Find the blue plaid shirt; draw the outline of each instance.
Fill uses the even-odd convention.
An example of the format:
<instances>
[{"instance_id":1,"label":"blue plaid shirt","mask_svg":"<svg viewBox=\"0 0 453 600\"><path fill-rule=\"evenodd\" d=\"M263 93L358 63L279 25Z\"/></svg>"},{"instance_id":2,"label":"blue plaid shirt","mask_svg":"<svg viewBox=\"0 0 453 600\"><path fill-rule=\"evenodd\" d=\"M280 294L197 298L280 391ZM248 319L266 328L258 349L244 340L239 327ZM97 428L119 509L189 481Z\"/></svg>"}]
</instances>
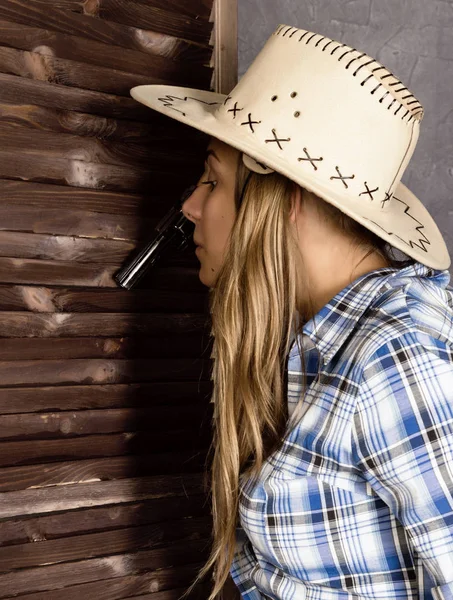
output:
<instances>
[{"instance_id":1,"label":"blue plaid shirt","mask_svg":"<svg viewBox=\"0 0 453 600\"><path fill-rule=\"evenodd\" d=\"M288 358L288 411L290 417L282 448L266 459L256 486L240 477L240 502L235 554L230 573L244 600L307 600L374 599L453 600L453 292L448 271L435 270L417 262L405 268L381 268L363 275L334 296L304 327L300 337L308 371L308 390L296 410L301 389L301 364L299 348L293 339ZM317 378L319 352L321 372Z\"/></svg>"}]
</instances>

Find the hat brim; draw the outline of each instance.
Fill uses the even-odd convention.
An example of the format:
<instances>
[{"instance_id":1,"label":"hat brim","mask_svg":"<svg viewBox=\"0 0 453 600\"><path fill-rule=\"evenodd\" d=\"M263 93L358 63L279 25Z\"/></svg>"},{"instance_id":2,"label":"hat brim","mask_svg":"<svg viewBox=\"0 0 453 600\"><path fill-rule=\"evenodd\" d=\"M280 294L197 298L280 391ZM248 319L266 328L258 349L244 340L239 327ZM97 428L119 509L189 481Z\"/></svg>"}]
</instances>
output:
<instances>
[{"instance_id":1,"label":"hat brim","mask_svg":"<svg viewBox=\"0 0 453 600\"><path fill-rule=\"evenodd\" d=\"M448 269L451 263L449 252L439 228L424 205L403 183L399 182L393 194L392 202L398 201L397 210L375 211L366 216L357 211L357 201L345 194L335 193L329 188L323 186L317 178L307 173L292 170L291 165L282 158L267 153L238 129L218 120L214 113L227 96L216 92L172 85L151 84L137 86L131 89L130 93L133 98L146 106L214 137L241 151L287 177L327 201L395 247L423 264L436 269Z\"/></svg>"}]
</instances>

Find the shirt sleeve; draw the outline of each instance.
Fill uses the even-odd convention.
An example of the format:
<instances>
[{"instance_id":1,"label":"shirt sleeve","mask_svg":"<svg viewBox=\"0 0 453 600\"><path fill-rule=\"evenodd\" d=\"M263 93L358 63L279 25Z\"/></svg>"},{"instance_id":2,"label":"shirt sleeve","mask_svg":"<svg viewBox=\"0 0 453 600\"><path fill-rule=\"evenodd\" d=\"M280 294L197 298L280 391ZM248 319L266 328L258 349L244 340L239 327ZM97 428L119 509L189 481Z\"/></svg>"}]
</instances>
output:
<instances>
[{"instance_id":1,"label":"shirt sleeve","mask_svg":"<svg viewBox=\"0 0 453 600\"><path fill-rule=\"evenodd\" d=\"M357 466L377 494L384 500L406 531L410 543L436 584L431 591L434 600L453 600L453 351L446 343L424 334L420 340L416 334L407 334L383 344L367 362L359 389L352 434L352 450Z\"/></svg>"},{"instance_id":2,"label":"shirt sleeve","mask_svg":"<svg viewBox=\"0 0 453 600\"><path fill-rule=\"evenodd\" d=\"M255 567L257 567L257 560L249 539L242 527L236 527L236 548L232 565L230 569L230 574L243 599L248 600L262 600L262 596L250 576Z\"/></svg>"}]
</instances>

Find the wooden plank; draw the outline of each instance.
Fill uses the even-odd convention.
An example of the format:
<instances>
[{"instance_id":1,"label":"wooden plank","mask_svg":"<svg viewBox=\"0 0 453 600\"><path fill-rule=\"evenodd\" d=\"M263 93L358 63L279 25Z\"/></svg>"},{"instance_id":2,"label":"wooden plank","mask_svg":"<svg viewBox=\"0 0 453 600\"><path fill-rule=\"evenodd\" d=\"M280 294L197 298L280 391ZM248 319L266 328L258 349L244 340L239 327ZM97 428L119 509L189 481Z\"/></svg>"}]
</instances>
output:
<instances>
[{"instance_id":1,"label":"wooden plank","mask_svg":"<svg viewBox=\"0 0 453 600\"><path fill-rule=\"evenodd\" d=\"M4 101L0 103L0 119L3 124L9 124L15 127L20 126L41 131L52 131L62 133L71 133L80 136L91 137L108 141L118 141L124 144L139 144L143 149L148 147L150 152L156 148L156 140L165 141L177 154L179 150L182 157L190 158L199 154L202 166L202 155L207 144L206 134L193 128L183 135L181 131L181 123L174 119L167 119L166 123L154 120L153 124L123 119L104 117L86 112L27 104L17 98L15 102ZM123 196L137 197L137 194L128 193ZM148 111L152 113L161 114L156 111ZM190 149L190 156L186 153Z\"/></svg>"},{"instance_id":2,"label":"wooden plank","mask_svg":"<svg viewBox=\"0 0 453 600\"><path fill-rule=\"evenodd\" d=\"M206 316L194 314L156 313L147 314L133 313L56 313L33 313L2 311L0 315L0 337L71 337L102 336L109 337L113 336L148 335L160 336L165 335L180 335L191 334L202 331L206 325Z\"/></svg>"},{"instance_id":3,"label":"wooden plank","mask_svg":"<svg viewBox=\"0 0 453 600\"><path fill-rule=\"evenodd\" d=\"M178 450L206 453L212 438L211 426L203 414L204 420L202 424L197 424L195 435L193 429L170 429L163 431L153 431L152 436L147 432L125 432L117 434L81 436L67 439L63 438L13 441L5 441L0 444L0 467L7 467L63 460L79 460L100 457L136 455L142 453L168 452Z\"/></svg>"},{"instance_id":4,"label":"wooden plank","mask_svg":"<svg viewBox=\"0 0 453 600\"><path fill-rule=\"evenodd\" d=\"M116 284L113 278L114 273L118 271L119 266L104 266L88 263L81 263L77 264L70 262L44 261L15 258L0 258L0 281L15 283L23 282L30 284L66 285L104 287L115 288Z\"/></svg>"},{"instance_id":5,"label":"wooden plank","mask_svg":"<svg viewBox=\"0 0 453 600\"><path fill-rule=\"evenodd\" d=\"M197 358L201 355L208 357L210 349L211 341L204 332L194 334L179 336L148 337L136 338L132 337L116 338L89 337L71 338L3 338L0 347L0 361L65 359L112 358L118 359L147 358Z\"/></svg>"},{"instance_id":6,"label":"wooden plank","mask_svg":"<svg viewBox=\"0 0 453 600\"><path fill-rule=\"evenodd\" d=\"M158 218L147 218L142 221L129 215L112 215L67 208L58 211L50 208L39 208L31 206L19 206L0 203L0 230L29 232L41 234L58 234L66 236L75 236L89 238L102 238L108 240L134 240L147 238L158 222Z\"/></svg>"},{"instance_id":7,"label":"wooden plank","mask_svg":"<svg viewBox=\"0 0 453 600\"><path fill-rule=\"evenodd\" d=\"M11 204L17 206L34 206L40 209L66 209L69 202L72 207L84 212L94 212L134 216L135 218L149 216L156 218L156 214L164 213L169 201L168 196L159 196L155 193L150 194L150 190L141 194L103 190L95 190L87 188L78 188L65 185L57 185L31 182L0 179L0 194L1 204Z\"/></svg>"},{"instance_id":8,"label":"wooden plank","mask_svg":"<svg viewBox=\"0 0 453 600\"><path fill-rule=\"evenodd\" d=\"M183 56L176 60L175 49L168 47L165 54L163 45L154 44L145 52L104 43L99 41L83 38L79 36L37 27L32 27L0 18L0 40L4 46L40 53L99 66L113 68L128 72L146 76L155 76L159 73L164 77L179 81L185 80L190 87L201 87L202 82L209 81L211 68L205 65L207 56L200 52L184 52L184 48L189 49L194 46L182 40L176 41L176 45L183 51ZM83 5L77 0L76 4L80 10Z\"/></svg>"},{"instance_id":9,"label":"wooden plank","mask_svg":"<svg viewBox=\"0 0 453 600\"><path fill-rule=\"evenodd\" d=\"M0 283L18 283L44 285L67 285L90 287L114 288L121 289L112 278L113 274L119 270L120 266L102 266L90 263L68 263L56 261L45 261L29 259L0 258ZM164 289L179 293L183 290L193 292L201 291L203 287L198 277L199 269L185 268L176 268L155 266L143 278L138 284L137 289ZM127 335L126 331L120 335ZM20 335L16 337L24 337Z\"/></svg>"},{"instance_id":10,"label":"wooden plank","mask_svg":"<svg viewBox=\"0 0 453 600\"><path fill-rule=\"evenodd\" d=\"M201 359L185 359L169 357L164 359L88 359L13 361L0 361L0 386L59 385L85 384L89 383L93 385L135 382L145 382L159 380L188 380L208 377L209 364Z\"/></svg>"},{"instance_id":11,"label":"wooden plank","mask_svg":"<svg viewBox=\"0 0 453 600\"><path fill-rule=\"evenodd\" d=\"M184 399L180 405L162 406L158 405L145 408L121 408L113 409L69 411L29 413L22 412L17 414L0 416L0 427L2 440L47 440L73 438L81 436L127 432L135 433L141 431L146 431L150 434L155 431L161 431L162 422L169 423L169 428L189 428L208 427L208 407L198 402L194 404L188 402ZM36 459L40 456L39 452L35 455ZM39 462L45 462L41 456ZM188 450L186 445L182 450Z\"/></svg>"},{"instance_id":12,"label":"wooden plank","mask_svg":"<svg viewBox=\"0 0 453 600\"><path fill-rule=\"evenodd\" d=\"M125 192L131 189L141 192L151 189L161 190L165 187L169 195L175 195L175 200L179 198L184 188L192 183L194 176L193 170L186 166L178 170L178 176L175 178L175 171L171 168L155 170L154 168L124 167L115 165L96 163L77 159L55 158L52 153L24 152L16 152L12 155L6 150L0 150L0 178L26 180L47 183L65 184L70 186L103 189Z\"/></svg>"},{"instance_id":13,"label":"wooden plank","mask_svg":"<svg viewBox=\"0 0 453 600\"><path fill-rule=\"evenodd\" d=\"M190 560L201 560L203 550L212 530L212 521L205 516L180 519L136 527L128 527L105 532L87 533L80 535L72 535L68 538L44 540L32 544L28 543L4 547L0 547L0 562L3 571L10 571L14 569L24 569L40 565L47 565L105 556L107 547L109 554L119 555L141 550L137 564L131 565L129 573L145 569L144 553L150 560L147 571L156 568L153 558L154 551L161 547L171 551L170 545L180 549L179 553L181 564L187 561L187 553L183 555L183 546L187 544L187 552L191 551ZM0 574L0 598L2 587ZM158 566L168 566L167 562Z\"/></svg>"},{"instance_id":14,"label":"wooden plank","mask_svg":"<svg viewBox=\"0 0 453 600\"><path fill-rule=\"evenodd\" d=\"M0 414L12 414L30 412L43 412L63 410L98 409L139 406L146 407L150 405L156 406L160 404L169 405L179 405L182 397L188 403L207 403L212 393L212 382L205 380L200 381L179 381L124 384L99 385L57 386L18 388L0 388Z\"/></svg>"},{"instance_id":15,"label":"wooden plank","mask_svg":"<svg viewBox=\"0 0 453 600\"><path fill-rule=\"evenodd\" d=\"M151 156L158 146L166 153L170 147L175 158L197 161L195 157L199 155L200 159L197 165L200 169L200 175L203 168L203 156L206 146L206 136L200 132L199 140L195 135L188 136L182 136L179 128L173 128L171 123L179 123L174 119L168 119L168 128L164 127L162 123L153 125L117 119L102 118L96 115L69 110L62 111L29 104L13 104L4 101L0 106L0 118L2 125L2 129L20 134L25 132L30 133L30 129L44 133L50 131L60 133L70 133L77 136L80 142L88 138L94 138L86 142L97 143L103 148L141 148L141 153L148 152ZM19 143L13 138L5 138L10 143ZM114 144L110 142L121 142Z\"/></svg>"},{"instance_id":16,"label":"wooden plank","mask_svg":"<svg viewBox=\"0 0 453 600\"><path fill-rule=\"evenodd\" d=\"M81 263L58 261L49 261L34 259L12 258L0 258L0 283L13 283L34 284L47 286L59 285L110 288L121 289L113 278L114 274L119 271L121 265L102 265L94 263ZM175 268L164 266L164 261L158 266L154 266L143 278L139 283L139 288L159 288L176 291L179 293L183 290L192 292L201 291L202 285L198 277L198 269L190 268ZM46 300L45 296L34 298L35 305ZM126 331L120 335L127 335Z\"/></svg>"},{"instance_id":17,"label":"wooden plank","mask_svg":"<svg viewBox=\"0 0 453 600\"><path fill-rule=\"evenodd\" d=\"M152 110L133 99L89 90L80 90L75 88L33 80L17 76L0 73L0 101L5 102L23 104L25 97L30 104L67 111L69 106L72 110L111 118L150 123L163 123L169 120L167 116Z\"/></svg>"},{"instance_id":18,"label":"wooden plank","mask_svg":"<svg viewBox=\"0 0 453 600\"><path fill-rule=\"evenodd\" d=\"M180 405L163 406L159 405L155 406L150 403L150 407L118 408L107 408L100 410L88 410L28 413L21 412L17 414L0 416L0 428L2 440L44 440L74 438L88 435L118 433L127 431L134 434L139 431L146 431L150 434L155 431L162 431L162 423L169 423L169 429L192 428L192 435L196 437L198 428L209 425L207 412L207 407L199 402L194 404L187 402L185 398ZM45 462L41 456L38 462ZM156 381L164 378L154 377ZM39 452L35 455L36 459L40 456ZM89 452L87 447L84 452Z\"/></svg>"},{"instance_id":19,"label":"wooden plank","mask_svg":"<svg viewBox=\"0 0 453 600\"><path fill-rule=\"evenodd\" d=\"M29 515L39 515L47 513L67 511L83 508L109 505L171 497L187 497L205 492L204 482L205 477L203 472L195 473L184 472L179 474L169 473L150 476L134 477L100 481L86 481L90 477L85 477L83 482L71 483L60 485L55 484L48 487L30 487L0 494L0 519Z\"/></svg>"},{"instance_id":20,"label":"wooden plank","mask_svg":"<svg viewBox=\"0 0 453 600\"><path fill-rule=\"evenodd\" d=\"M182 474L200 472L204 467L206 457L204 452L182 451L131 456L97 458L84 460L52 462L35 465L25 465L18 467L5 467L0 470L0 490L3 496L8 492L21 490L37 492L42 489L50 489L55 492L57 488L81 487L85 489L87 485L91 485L90 481L115 480L118 484L118 480L140 477L163 475ZM87 488L84 492L89 493Z\"/></svg>"},{"instance_id":21,"label":"wooden plank","mask_svg":"<svg viewBox=\"0 0 453 600\"><path fill-rule=\"evenodd\" d=\"M107 287L113 288L117 286L112 276L119 270L119 265L107 265L92 263L80 263L57 261L50 261L16 258L0 258L0 282L54 285L65 285ZM0 313L1 320L6 313Z\"/></svg>"},{"instance_id":22,"label":"wooden plank","mask_svg":"<svg viewBox=\"0 0 453 600\"><path fill-rule=\"evenodd\" d=\"M203 173L202 160L193 154L194 150L190 140L183 141L175 148L176 139L165 136L156 136L153 147L145 148L142 144L114 142L98 139L92 136L83 136L67 133L42 131L28 127L22 127L17 124L0 123L0 147L7 147L10 152L28 154L44 154L48 157L63 158L107 165L117 165L124 168L137 167L149 168L151 163L155 171L168 169L168 156L172 155L173 171L179 171L180 165L184 164L184 169L193 169L194 174L199 173L198 177Z\"/></svg>"},{"instance_id":23,"label":"wooden plank","mask_svg":"<svg viewBox=\"0 0 453 600\"><path fill-rule=\"evenodd\" d=\"M9 544L23 544L36 541L58 539L66 536L99 531L109 531L116 529L162 522L193 517L210 516L210 507L205 494L200 494L182 498L177 496L173 497L168 497L141 502L135 502L91 508L83 508L65 513L59 512L20 520L16 519L1 520L0 525L0 546L5 546Z\"/></svg>"},{"instance_id":24,"label":"wooden plank","mask_svg":"<svg viewBox=\"0 0 453 600\"><path fill-rule=\"evenodd\" d=\"M108 67L103 67L72 60L58 58L45 53L24 51L6 47L0 45L0 72L17 75L34 80L40 80L56 84L130 97L129 89L137 85L154 84L172 84L174 77L158 72L152 75L144 75L122 71ZM199 80L199 87L208 87L211 79L211 73L209 69L205 73L205 80ZM189 87L193 84L193 77L185 75L180 77L180 84Z\"/></svg>"},{"instance_id":25,"label":"wooden plank","mask_svg":"<svg viewBox=\"0 0 453 600\"><path fill-rule=\"evenodd\" d=\"M207 407L199 402L194 404L187 402L184 397L179 405L164 406L160 405L154 406L151 402L149 407L120 408L114 409L69 411L29 413L21 412L17 414L0 416L0 436L2 440L10 440L17 439L28 440L61 439L100 434L147 431L150 435L155 431L162 431L162 423L168 423L168 428L198 428L202 423L207 412ZM41 457L39 462L44 462ZM40 455L39 451L36 458Z\"/></svg>"},{"instance_id":26,"label":"wooden plank","mask_svg":"<svg viewBox=\"0 0 453 600\"><path fill-rule=\"evenodd\" d=\"M190 28L186 23L188 18L166 13L152 28L153 31L117 23L52 7L51 11L39 0L3 0L0 4L0 18L25 25L47 29L98 41L111 45L134 49L144 52L149 52L148 48L153 45L168 46L176 42L176 38L202 46L205 50L209 48L209 40L212 24L196 19L190 19Z\"/></svg>"},{"instance_id":27,"label":"wooden plank","mask_svg":"<svg viewBox=\"0 0 453 600\"><path fill-rule=\"evenodd\" d=\"M168 561L177 550L170 547L164 547L151 551L128 554L67 563L63 565L52 565L7 573L0 576L0 598L11 597L9 594L27 593L27 600L80 600L80 598L96 598L100 600L116 600L148 592L159 592L160 600L167 600L175 596L167 596L165 590L184 585L187 589L207 559L207 548L202 562L191 564L178 564L174 567L168 567ZM140 574L129 574L137 560L140 564ZM148 564L148 568L141 563L142 556L150 560L152 552L153 559Z\"/></svg>"},{"instance_id":28,"label":"wooden plank","mask_svg":"<svg viewBox=\"0 0 453 600\"><path fill-rule=\"evenodd\" d=\"M191 291L181 290L178 294L164 289L146 290L138 289L126 290L122 288L110 289L102 288L82 289L63 287L51 287L5 284L0 284L0 310L9 311L58 312L76 313L81 312L134 312L138 313L159 312L184 312L208 314L208 294L200 282L200 291ZM97 342L89 351L101 351L102 345L102 352L124 352L128 355L129 349L133 351L134 344L139 344L144 349L143 342L123 340L119 347L117 339L111 344L104 338L98 350ZM7 348L3 346L0 350L0 356L6 356L8 352ZM163 344L162 351L166 352L167 341L159 340ZM46 353L47 344L37 345ZM75 345L69 346L77 352L78 343L76 339ZM64 352L64 340L60 348ZM154 343L150 340L150 349ZM198 350L202 350L202 346L198 345ZM169 339L169 343L174 344L173 340Z\"/></svg>"},{"instance_id":29,"label":"wooden plank","mask_svg":"<svg viewBox=\"0 0 453 600\"><path fill-rule=\"evenodd\" d=\"M187 0L135 0L135 2L143 4L147 7L152 7L196 18L208 19L210 14L212 4L212 0L190 0L189 4ZM71 10L69 11L89 14L96 14L96 8L89 3L81 3L80 0L40 0L44 6L50 5L61 10Z\"/></svg>"},{"instance_id":30,"label":"wooden plank","mask_svg":"<svg viewBox=\"0 0 453 600\"><path fill-rule=\"evenodd\" d=\"M139 3L133 0L98 0L94 2L85 2L84 7L84 13L104 20L147 30L151 30L204 44L208 42L213 25L206 19L193 18L185 14L180 14L176 11L168 10L168 6L157 7L152 4ZM52 0L43 0L47 4Z\"/></svg>"},{"instance_id":31,"label":"wooden plank","mask_svg":"<svg viewBox=\"0 0 453 600\"><path fill-rule=\"evenodd\" d=\"M211 12L214 0L190 0L190 3L185 0L134 0L137 2L143 4L151 5L157 8L161 8L182 14L184 14L198 19L199 18L208 20Z\"/></svg>"},{"instance_id":32,"label":"wooden plank","mask_svg":"<svg viewBox=\"0 0 453 600\"><path fill-rule=\"evenodd\" d=\"M26 233L6 231L0 231L0 257L11 257L41 259L61 261L72 261L76 263L108 263L117 265L122 263L136 247L133 242L101 239L89 239L72 236L56 235L47 235L32 233Z\"/></svg>"}]
</instances>

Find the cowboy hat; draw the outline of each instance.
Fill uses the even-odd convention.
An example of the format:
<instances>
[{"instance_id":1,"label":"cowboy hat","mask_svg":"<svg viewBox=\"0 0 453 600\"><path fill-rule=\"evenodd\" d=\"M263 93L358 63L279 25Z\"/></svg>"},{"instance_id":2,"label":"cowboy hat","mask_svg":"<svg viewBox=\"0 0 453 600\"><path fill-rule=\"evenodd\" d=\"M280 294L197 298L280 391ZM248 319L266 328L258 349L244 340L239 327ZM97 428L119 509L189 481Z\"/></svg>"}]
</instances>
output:
<instances>
[{"instance_id":1,"label":"cowboy hat","mask_svg":"<svg viewBox=\"0 0 453 600\"><path fill-rule=\"evenodd\" d=\"M223 141L241 151L244 164L251 170L264 175L277 171L329 202L407 255L432 268L447 269L450 265L450 256L444 240L434 220L421 202L400 180L412 156L418 139L423 107L414 95L389 70L367 54L314 32L280 24L271 35L244 75L229 94L171 85L140 85L129 90L132 97L147 106Z\"/></svg>"}]
</instances>

